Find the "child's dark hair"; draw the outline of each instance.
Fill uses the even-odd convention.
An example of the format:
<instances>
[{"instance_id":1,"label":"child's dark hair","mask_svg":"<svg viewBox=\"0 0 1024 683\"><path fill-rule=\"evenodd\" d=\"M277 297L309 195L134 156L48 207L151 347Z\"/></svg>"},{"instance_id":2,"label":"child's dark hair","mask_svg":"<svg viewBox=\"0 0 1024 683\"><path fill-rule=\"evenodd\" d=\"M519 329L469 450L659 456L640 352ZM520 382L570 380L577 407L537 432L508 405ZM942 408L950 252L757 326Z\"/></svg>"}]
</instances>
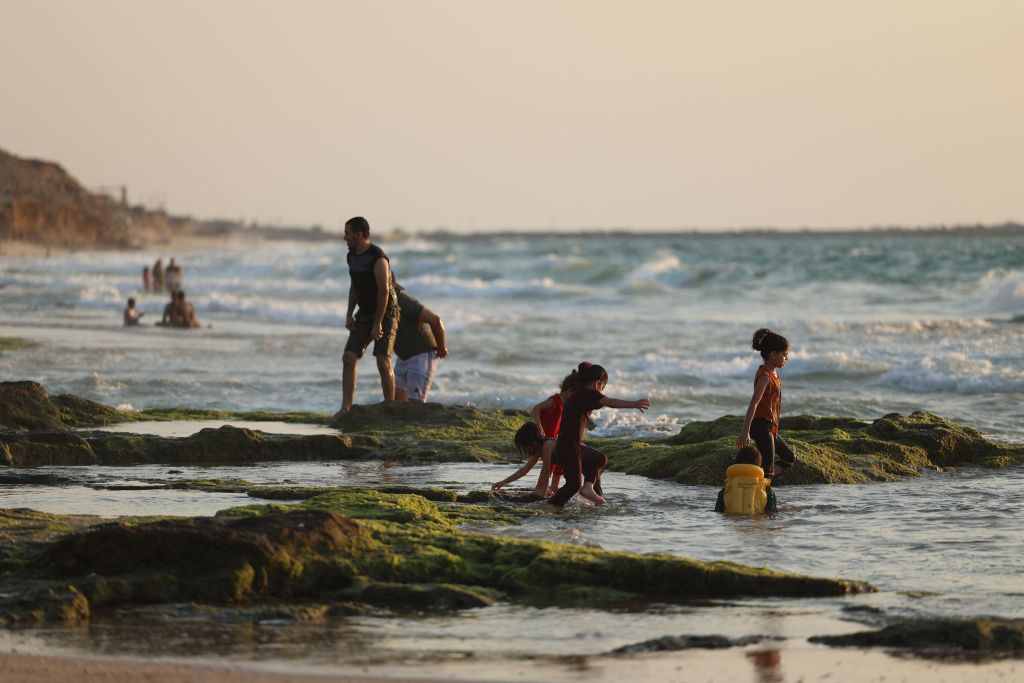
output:
<instances>
[{"instance_id":1,"label":"child's dark hair","mask_svg":"<svg viewBox=\"0 0 1024 683\"><path fill-rule=\"evenodd\" d=\"M518 451L525 456L529 456L538 446L544 443L545 438L541 433L539 426L534 421L530 421L523 424L516 433L514 437L514 443Z\"/></svg>"},{"instance_id":2,"label":"child's dark hair","mask_svg":"<svg viewBox=\"0 0 1024 683\"><path fill-rule=\"evenodd\" d=\"M758 449L753 446L746 446L739 449L735 456L735 462L738 464L745 464L758 465L761 461L761 455Z\"/></svg>"},{"instance_id":3,"label":"child's dark hair","mask_svg":"<svg viewBox=\"0 0 1024 683\"><path fill-rule=\"evenodd\" d=\"M601 366L584 361L579 364L571 373L564 378L560 386L562 391L578 389L597 380L607 383L608 379L607 371Z\"/></svg>"},{"instance_id":4,"label":"child's dark hair","mask_svg":"<svg viewBox=\"0 0 1024 683\"><path fill-rule=\"evenodd\" d=\"M789 348L789 343L786 338L766 328L760 328L754 334L752 340L752 349L759 352L766 361L770 353L777 352L786 352Z\"/></svg>"},{"instance_id":5,"label":"child's dark hair","mask_svg":"<svg viewBox=\"0 0 1024 683\"><path fill-rule=\"evenodd\" d=\"M135 298L128 298L127 302L128 306L135 306L136 302Z\"/></svg>"}]
</instances>

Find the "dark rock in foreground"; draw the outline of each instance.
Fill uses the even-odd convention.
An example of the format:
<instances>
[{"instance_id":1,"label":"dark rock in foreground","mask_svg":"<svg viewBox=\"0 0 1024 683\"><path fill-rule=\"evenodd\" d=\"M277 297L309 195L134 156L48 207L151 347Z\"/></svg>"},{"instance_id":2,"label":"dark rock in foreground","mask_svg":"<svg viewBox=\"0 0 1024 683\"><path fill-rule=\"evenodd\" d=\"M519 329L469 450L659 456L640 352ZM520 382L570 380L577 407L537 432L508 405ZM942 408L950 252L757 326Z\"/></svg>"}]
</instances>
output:
<instances>
[{"instance_id":1,"label":"dark rock in foreground","mask_svg":"<svg viewBox=\"0 0 1024 683\"><path fill-rule=\"evenodd\" d=\"M682 635L680 636L665 636L614 649L609 653L614 655L635 654L654 652L677 651L689 649L723 649L751 645L770 639L774 640L782 638L763 636L749 636L738 638L730 638L719 635L698 636L694 635Z\"/></svg>"},{"instance_id":2,"label":"dark rock in foreground","mask_svg":"<svg viewBox=\"0 0 1024 683\"><path fill-rule=\"evenodd\" d=\"M833 646L904 648L920 655L947 655L1024 656L1024 619L937 619L918 619L899 622L879 630L842 635L811 637L810 641Z\"/></svg>"},{"instance_id":3,"label":"dark rock in foreground","mask_svg":"<svg viewBox=\"0 0 1024 683\"><path fill-rule=\"evenodd\" d=\"M470 519L479 522L509 520L495 508L450 502L436 504L412 493L383 493L369 488L339 487L290 506L274 503L230 509L214 518L167 519L151 521L128 519L72 530L82 521L28 511L6 511L0 522L0 554L8 558L0 567L0 624L85 620L97 610L147 604L203 603L230 607L268 600L346 605L345 610L358 612L358 605L398 609L462 609L487 605L496 600L568 605L645 605L716 597L753 596L806 597L837 595L874 590L870 585L854 581L806 577L722 562L708 563L662 554L643 555L462 532L455 525Z\"/></svg>"}]
</instances>

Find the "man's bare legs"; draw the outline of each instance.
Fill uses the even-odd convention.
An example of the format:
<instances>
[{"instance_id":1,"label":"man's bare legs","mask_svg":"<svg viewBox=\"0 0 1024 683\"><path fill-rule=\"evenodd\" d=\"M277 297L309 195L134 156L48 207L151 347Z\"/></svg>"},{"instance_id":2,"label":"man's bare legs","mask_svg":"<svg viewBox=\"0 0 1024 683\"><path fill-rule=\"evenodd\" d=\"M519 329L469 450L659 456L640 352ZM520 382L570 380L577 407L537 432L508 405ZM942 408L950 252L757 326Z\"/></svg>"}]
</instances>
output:
<instances>
[{"instance_id":1,"label":"man's bare legs","mask_svg":"<svg viewBox=\"0 0 1024 683\"><path fill-rule=\"evenodd\" d=\"M348 413L352 406L357 373L356 368L356 364L359 358L353 353L346 350L343 354L342 395L343 393L341 409L330 418L331 423Z\"/></svg>"},{"instance_id":2,"label":"man's bare legs","mask_svg":"<svg viewBox=\"0 0 1024 683\"><path fill-rule=\"evenodd\" d=\"M383 356L376 356L377 366L380 374L383 396L385 401L395 401L395 379L390 354ZM354 386L354 369L353 371L353 388Z\"/></svg>"},{"instance_id":3,"label":"man's bare legs","mask_svg":"<svg viewBox=\"0 0 1024 683\"><path fill-rule=\"evenodd\" d=\"M353 404L357 373L356 367L358 358L354 353L347 351L343 355L342 394L342 408L330 418L330 422L334 422L349 412ZM378 370L380 374L382 390L385 401L395 401L395 380L390 356L376 356Z\"/></svg>"}]
</instances>

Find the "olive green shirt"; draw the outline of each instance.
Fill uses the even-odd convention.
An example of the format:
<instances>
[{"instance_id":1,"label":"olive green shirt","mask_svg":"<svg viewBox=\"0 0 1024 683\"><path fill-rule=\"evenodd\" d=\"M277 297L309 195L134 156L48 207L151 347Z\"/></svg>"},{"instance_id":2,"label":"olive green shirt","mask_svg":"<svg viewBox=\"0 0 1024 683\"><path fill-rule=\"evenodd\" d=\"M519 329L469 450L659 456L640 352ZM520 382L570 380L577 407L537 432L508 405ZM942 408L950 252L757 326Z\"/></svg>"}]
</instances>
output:
<instances>
[{"instance_id":1,"label":"olive green shirt","mask_svg":"<svg viewBox=\"0 0 1024 683\"><path fill-rule=\"evenodd\" d=\"M424 307L418 300L402 291L397 296L400 313L399 324L393 350L403 361L420 354L436 350L437 346L435 338L429 325L425 323L418 323Z\"/></svg>"}]
</instances>

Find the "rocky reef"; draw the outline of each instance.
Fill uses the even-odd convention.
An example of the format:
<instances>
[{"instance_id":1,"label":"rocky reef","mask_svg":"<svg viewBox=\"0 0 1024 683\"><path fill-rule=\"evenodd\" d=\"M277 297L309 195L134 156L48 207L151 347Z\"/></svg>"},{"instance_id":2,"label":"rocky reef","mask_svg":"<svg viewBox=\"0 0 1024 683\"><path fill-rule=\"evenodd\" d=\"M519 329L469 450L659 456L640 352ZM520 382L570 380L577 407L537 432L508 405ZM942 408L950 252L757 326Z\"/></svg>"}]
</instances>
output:
<instances>
[{"instance_id":1,"label":"rocky reef","mask_svg":"<svg viewBox=\"0 0 1024 683\"><path fill-rule=\"evenodd\" d=\"M228 509L211 518L123 519L113 522L8 509L0 518L0 623L83 622L99 610L134 606L196 602L215 606L290 605L292 609L350 613L374 609L461 609L506 601L566 605L631 605L641 608L657 603L740 596L812 597L871 591L873 587L856 581L807 577L723 562L708 563L662 554L642 555L463 532L457 526L468 520L503 524L536 512L454 502L436 504L415 492L386 493L362 486L325 489L288 506L277 502Z\"/></svg>"},{"instance_id":2,"label":"rocky reef","mask_svg":"<svg viewBox=\"0 0 1024 683\"><path fill-rule=\"evenodd\" d=\"M909 416L890 414L873 421L830 417L796 416L781 419L780 432L797 454L797 463L783 477L784 484L832 483L836 484L890 481L917 476L925 469L939 470L967 466L998 468L1024 463L1024 446L1006 446L989 441L980 432L926 412L918 411ZM742 417L726 416L713 421L697 421L685 425L677 435L663 440L594 440L609 455L609 469L690 484L720 485L735 452L735 440L742 425Z\"/></svg>"},{"instance_id":3,"label":"rocky reef","mask_svg":"<svg viewBox=\"0 0 1024 683\"><path fill-rule=\"evenodd\" d=\"M524 410L492 410L436 404L392 403L358 406L334 424L342 433L317 435L273 435L232 427L204 430L185 439L81 430L137 420L195 420L210 419L269 420L312 423L326 421L326 416L314 413L251 413L173 408L127 413L69 394L50 398L43 386L33 382L0 382L0 463L14 466L164 463L248 463L272 460L325 460L370 459L411 462L505 462L518 458L512 444L513 433L529 416ZM919 475L924 469L941 470L966 466L1001 468L1024 463L1024 446L996 444L977 431L926 412L916 412L908 416L891 414L872 421L838 417L793 416L782 419L781 432L798 454L797 464L783 477L786 484L883 482ZM733 455L735 438L741 426L740 417L726 416L713 421L688 423L676 436L658 439L590 439L590 443L609 453L609 469L690 484L719 485Z\"/></svg>"}]
</instances>

